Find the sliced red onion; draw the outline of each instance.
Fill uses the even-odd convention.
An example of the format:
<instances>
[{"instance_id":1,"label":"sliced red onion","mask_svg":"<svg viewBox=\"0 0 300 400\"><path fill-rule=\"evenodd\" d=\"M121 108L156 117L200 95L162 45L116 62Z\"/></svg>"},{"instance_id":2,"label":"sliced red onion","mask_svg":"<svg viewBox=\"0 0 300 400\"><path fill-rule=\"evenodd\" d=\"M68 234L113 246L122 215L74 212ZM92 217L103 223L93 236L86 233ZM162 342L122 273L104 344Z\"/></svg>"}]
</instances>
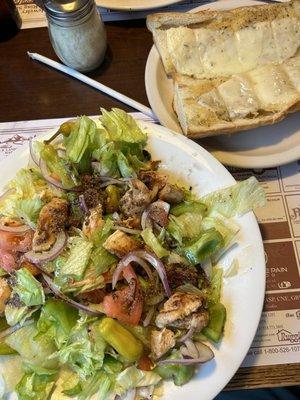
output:
<instances>
[{"instance_id":1,"label":"sliced red onion","mask_svg":"<svg viewBox=\"0 0 300 400\"><path fill-rule=\"evenodd\" d=\"M49 288L55 296L59 298L66 303L75 308L83 311L90 315L94 316L98 316L103 315L103 313L96 311L93 310L86 306L82 304L77 302L70 298L62 292L61 291L49 276L43 274L43 277L45 281Z\"/></svg>"},{"instance_id":2,"label":"sliced red onion","mask_svg":"<svg viewBox=\"0 0 300 400\"><path fill-rule=\"evenodd\" d=\"M156 207L157 208L161 209L165 214L167 218L168 215L170 210L170 204L161 200L157 200L149 205L149 206L143 213L141 217L141 225L143 229L145 229L149 227L152 228L153 226L153 220L152 220L150 215L153 209L154 211Z\"/></svg>"},{"instance_id":3,"label":"sliced red onion","mask_svg":"<svg viewBox=\"0 0 300 400\"><path fill-rule=\"evenodd\" d=\"M121 396L117 396L116 400L135 400L136 394L136 389L134 388L129 390Z\"/></svg>"},{"instance_id":4,"label":"sliced red onion","mask_svg":"<svg viewBox=\"0 0 300 400\"><path fill-rule=\"evenodd\" d=\"M100 184L99 187L102 188L106 187L110 185L126 185L128 182L124 180L120 180L112 178L109 179L109 180L105 182Z\"/></svg>"},{"instance_id":5,"label":"sliced red onion","mask_svg":"<svg viewBox=\"0 0 300 400\"><path fill-rule=\"evenodd\" d=\"M134 234L132 235L137 235L141 234L142 231L140 230L129 228L124 227L120 225L114 225L112 229L115 230L119 230L124 232L125 233Z\"/></svg>"},{"instance_id":6,"label":"sliced red onion","mask_svg":"<svg viewBox=\"0 0 300 400\"><path fill-rule=\"evenodd\" d=\"M155 307L153 306L152 306L147 313L145 319L143 321L143 326L146 327L149 325L151 321L155 311Z\"/></svg>"},{"instance_id":7,"label":"sliced red onion","mask_svg":"<svg viewBox=\"0 0 300 400\"><path fill-rule=\"evenodd\" d=\"M17 324L6 329L0 332L0 340L6 337L15 332L21 328L29 325L35 322L34 321L33 319L32 319L31 319L24 321L22 324L18 323Z\"/></svg>"},{"instance_id":8,"label":"sliced red onion","mask_svg":"<svg viewBox=\"0 0 300 400\"><path fill-rule=\"evenodd\" d=\"M117 283L122 272L131 262L135 262L142 266L146 272L150 280L154 279L153 278L153 275L150 268L146 262L145 263L144 259L134 254L135 253L134 251L129 253L121 259L116 268L113 275L112 280L112 288L114 289Z\"/></svg>"},{"instance_id":9,"label":"sliced red onion","mask_svg":"<svg viewBox=\"0 0 300 400\"><path fill-rule=\"evenodd\" d=\"M157 258L156 255L144 250L137 250L129 253L120 261L114 273L115 281L113 278L113 289L121 272L129 263L128 260L129 257L134 256L147 261L154 267L158 274L162 282L167 296L169 297L171 296L171 292L166 273L164 266L160 259ZM134 261L133 259L130 261Z\"/></svg>"},{"instance_id":10,"label":"sliced red onion","mask_svg":"<svg viewBox=\"0 0 300 400\"><path fill-rule=\"evenodd\" d=\"M60 189L65 190L61 182L58 180L50 176L46 163L43 159L41 159L39 165L41 172L44 178L47 182Z\"/></svg>"},{"instance_id":11,"label":"sliced red onion","mask_svg":"<svg viewBox=\"0 0 300 400\"><path fill-rule=\"evenodd\" d=\"M120 221L120 216L118 212L114 212L112 215L113 220L116 221Z\"/></svg>"},{"instance_id":12,"label":"sliced red onion","mask_svg":"<svg viewBox=\"0 0 300 400\"><path fill-rule=\"evenodd\" d=\"M85 214L88 214L89 212L89 210L86 204L85 199L83 194L82 194L80 195L79 196L79 203L80 207Z\"/></svg>"},{"instance_id":13,"label":"sliced red onion","mask_svg":"<svg viewBox=\"0 0 300 400\"><path fill-rule=\"evenodd\" d=\"M38 264L50 261L56 258L64 249L67 243L67 234L63 231L59 233L55 242L51 249L49 251L39 252L40 253L32 251L34 250L28 252L24 255L26 259L34 264Z\"/></svg>"},{"instance_id":14,"label":"sliced red onion","mask_svg":"<svg viewBox=\"0 0 300 400\"><path fill-rule=\"evenodd\" d=\"M201 358L208 361L214 358L214 354L211 348L203 343L198 341L195 341L194 343L198 350L199 356L198 358ZM206 362L205 360L204 362Z\"/></svg>"},{"instance_id":15,"label":"sliced red onion","mask_svg":"<svg viewBox=\"0 0 300 400\"><path fill-rule=\"evenodd\" d=\"M183 359L172 359L162 360L157 363L159 365L168 365L172 364L181 365L190 365L202 363L209 361L211 359L204 361L201 359L193 359L191 358L187 359L181 358Z\"/></svg>"},{"instance_id":16,"label":"sliced red onion","mask_svg":"<svg viewBox=\"0 0 300 400\"><path fill-rule=\"evenodd\" d=\"M190 339L186 339L184 345L185 346L182 346L180 350L182 355L188 357L196 359L199 357L199 353L197 348L193 341Z\"/></svg>"},{"instance_id":17,"label":"sliced red onion","mask_svg":"<svg viewBox=\"0 0 300 400\"><path fill-rule=\"evenodd\" d=\"M179 339L179 342L184 342L188 339L190 339L193 335L195 331L195 327L192 326L186 333L186 334Z\"/></svg>"},{"instance_id":18,"label":"sliced red onion","mask_svg":"<svg viewBox=\"0 0 300 400\"><path fill-rule=\"evenodd\" d=\"M153 226L152 220L150 219L149 214L149 208L148 208L142 213L141 220L141 226L143 230L149 227L150 228L154 227Z\"/></svg>"},{"instance_id":19,"label":"sliced red onion","mask_svg":"<svg viewBox=\"0 0 300 400\"><path fill-rule=\"evenodd\" d=\"M153 385L149 386L147 386L139 387L137 390L137 394L142 398L148 400L152 400L153 398L153 394L155 386Z\"/></svg>"},{"instance_id":20,"label":"sliced red onion","mask_svg":"<svg viewBox=\"0 0 300 400\"><path fill-rule=\"evenodd\" d=\"M33 146L33 142L31 137L29 140L29 150L32 161L39 167L40 165L39 159L37 157L34 151Z\"/></svg>"},{"instance_id":21,"label":"sliced red onion","mask_svg":"<svg viewBox=\"0 0 300 400\"><path fill-rule=\"evenodd\" d=\"M31 229L28 225L12 226L8 226L0 224L0 231L3 231L13 233L16 235L22 235L31 230Z\"/></svg>"},{"instance_id":22,"label":"sliced red onion","mask_svg":"<svg viewBox=\"0 0 300 400\"><path fill-rule=\"evenodd\" d=\"M4 201L7 197L15 192L15 189L11 188L13 189L9 189L3 193L0 197L0 202Z\"/></svg>"},{"instance_id":23,"label":"sliced red onion","mask_svg":"<svg viewBox=\"0 0 300 400\"><path fill-rule=\"evenodd\" d=\"M194 342L190 339L186 340L185 345L180 348L180 351L184 358L185 357L186 357L199 360L203 360L198 362L206 362L211 360L214 356L214 354L212 350L206 345L200 342Z\"/></svg>"}]
</instances>

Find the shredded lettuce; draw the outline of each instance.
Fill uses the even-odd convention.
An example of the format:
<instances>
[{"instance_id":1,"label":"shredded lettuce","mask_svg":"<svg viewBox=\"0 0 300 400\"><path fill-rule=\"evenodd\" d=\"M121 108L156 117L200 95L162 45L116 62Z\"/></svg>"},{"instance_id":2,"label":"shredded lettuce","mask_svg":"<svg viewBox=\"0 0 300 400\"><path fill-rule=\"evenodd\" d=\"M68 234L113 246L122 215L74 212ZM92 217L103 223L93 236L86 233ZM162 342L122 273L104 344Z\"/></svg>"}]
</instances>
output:
<instances>
[{"instance_id":1,"label":"shredded lettuce","mask_svg":"<svg viewBox=\"0 0 300 400\"><path fill-rule=\"evenodd\" d=\"M77 398L77 400L88 400L92 398L99 400L107 400L107 396L113 384L113 380L104 372L100 371L96 371L94 375L86 381L81 383L82 389Z\"/></svg>"},{"instance_id":2,"label":"shredded lettuce","mask_svg":"<svg viewBox=\"0 0 300 400\"><path fill-rule=\"evenodd\" d=\"M200 200L211 210L215 210L229 218L238 215L242 215L253 209L265 206L266 202L265 193L262 187L259 183L256 178L252 176L246 180L239 182L234 185L224 189L218 190L205 196Z\"/></svg>"},{"instance_id":3,"label":"shredded lettuce","mask_svg":"<svg viewBox=\"0 0 300 400\"><path fill-rule=\"evenodd\" d=\"M13 306L9 304L8 303L5 307L5 315L7 323L11 326L13 326L17 324L18 323L22 326L25 321L35 312L37 311L38 307L32 307L30 308L26 306L16 307Z\"/></svg>"},{"instance_id":4,"label":"shredded lettuce","mask_svg":"<svg viewBox=\"0 0 300 400\"><path fill-rule=\"evenodd\" d=\"M151 228L145 228L141 234L141 235L147 246L160 258L161 258L165 257L169 255L169 251L162 246L154 234Z\"/></svg>"},{"instance_id":5,"label":"shredded lettuce","mask_svg":"<svg viewBox=\"0 0 300 400\"><path fill-rule=\"evenodd\" d=\"M212 210L208 216L204 218L202 223L203 225L203 229L206 230L214 228L221 234L224 240L224 245L226 248L228 244L231 243L241 228L239 226L233 219L229 219L223 216L222 214L215 210Z\"/></svg>"},{"instance_id":6,"label":"shredded lettuce","mask_svg":"<svg viewBox=\"0 0 300 400\"><path fill-rule=\"evenodd\" d=\"M207 209L206 205L198 201L185 201L177 205L171 207L170 213L176 217L177 217L185 213L189 213L198 214L204 216Z\"/></svg>"},{"instance_id":7,"label":"shredded lettuce","mask_svg":"<svg viewBox=\"0 0 300 400\"><path fill-rule=\"evenodd\" d=\"M141 129L136 122L133 117L124 111L120 109L116 108L112 108L111 112L104 110L106 109L101 108L102 115L99 118L101 122L106 129L109 133L111 140L120 142L139 143L146 143L146 135Z\"/></svg>"},{"instance_id":8,"label":"shredded lettuce","mask_svg":"<svg viewBox=\"0 0 300 400\"><path fill-rule=\"evenodd\" d=\"M223 271L222 269L215 266L212 270L211 283L208 300L210 304L215 304L220 302L222 286L223 276Z\"/></svg>"},{"instance_id":9,"label":"shredded lettuce","mask_svg":"<svg viewBox=\"0 0 300 400\"><path fill-rule=\"evenodd\" d=\"M70 134L64 138L64 143L66 150L66 155L68 159L74 163L79 163L84 156L87 149L92 145L94 141L94 137L97 133L96 126L95 122L86 116L81 116L83 117L78 118L72 129Z\"/></svg>"},{"instance_id":10,"label":"shredded lettuce","mask_svg":"<svg viewBox=\"0 0 300 400\"><path fill-rule=\"evenodd\" d=\"M173 379L175 386L181 386L185 384L191 380L194 375L195 371L195 365L184 365L170 364L168 365L159 365L153 370L160 376L164 379ZM182 357L179 351L175 351L166 359L178 359L182 358Z\"/></svg>"},{"instance_id":11,"label":"shredded lettuce","mask_svg":"<svg viewBox=\"0 0 300 400\"><path fill-rule=\"evenodd\" d=\"M49 397L55 384L56 379L56 375L39 375L35 373L25 374L17 385L16 387L16 391L19 400L47 400Z\"/></svg>"},{"instance_id":12,"label":"shredded lettuce","mask_svg":"<svg viewBox=\"0 0 300 400\"><path fill-rule=\"evenodd\" d=\"M35 225L36 219L43 204L40 199L41 193L44 192L47 196L51 198L51 192L47 185L46 181L42 179L41 175L35 169L20 169L17 173L14 179L9 183L8 188L13 190L4 200L0 202L0 213L5 216L13 218L20 218L24 219L24 222L34 227Z\"/></svg>"},{"instance_id":13,"label":"shredded lettuce","mask_svg":"<svg viewBox=\"0 0 300 400\"><path fill-rule=\"evenodd\" d=\"M186 212L176 217L172 215L169 216L168 231L174 239L178 241L179 244L182 244L184 239L192 239L198 237L201 232L202 228L202 216L201 214Z\"/></svg>"},{"instance_id":14,"label":"shredded lettuce","mask_svg":"<svg viewBox=\"0 0 300 400\"><path fill-rule=\"evenodd\" d=\"M61 364L64 364L79 375L81 379L85 380L93 376L96 370L100 370L103 364L105 344L102 339L97 336L92 339L89 335L87 324L83 320L79 320L74 328L73 328L68 340L59 350L50 357L53 358L58 357Z\"/></svg>"},{"instance_id":15,"label":"shredded lettuce","mask_svg":"<svg viewBox=\"0 0 300 400\"><path fill-rule=\"evenodd\" d=\"M77 174L70 164L66 162L67 161L59 156L56 149L50 144L46 144L42 142L35 142L38 148L39 154L42 160L44 160L50 173L52 173L59 177L64 188L68 189L72 188L78 184Z\"/></svg>"},{"instance_id":16,"label":"shredded lettuce","mask_svg":"<svg viewBox=\"0 0 300 400\"><path fill-rule=\"evenodd\" d=\"M16 271L17 282L13 289L14 292L17 293L21 301L27 306L35 306L39 305L44 304L45 300L45 296L43 288L40 282L36 280L30 272L26 268L22 268Z\"/></svg>"},{"instance_id":17,"label":"shredded lettuce","mask_svg":"<svg viewBox=\"0 0 300 400\"><path fill-rule=\"evenodd\" d=\"M127 178L132 178L137 176L137 175L134 169L130 164L125 156L122 152L118 152L117 157L117 162L120 173L122 177Z\"/></svg>"},{"instance_id":18,"label":"shredded lettuce","mask_svg":"<svg viewBox=\"0 0 300 400\"><path fill-rule=\"evenodd\" d=\"M57 347L61 348L63 344L67 341L70 335L72 330L76 323L78 316L78 311L72 307L58 300L54 299L49 299L46 303L42 309L39 319L37 323L37 328L40 334L44 334L48 336L53 339Z\"/></svg>"},{"instance_id":19,"label":"shredded lettuce","mask_svg":"<svg viewBox=\"0 0 300 400\"><path fill-rule=\"evenodd\" d=\"M134 366L130 366L123 371L117 375L116 380L119 385L124 389L127 390L138 387L156 385L162 378L156 373L152 371L143 371L139 369Z\"/></svg>"},{"instance_id":20,"label":"shredded lettuce","mask_svg":"<svg viewBox=\"0 0 300 400\"><path fill-rule=\"evenodd\" d=\"M19 218L23 220L25 224L30 226L31 228L35 229L37 221L40 211L44 204L43 203L39 197L37 197L33 199L23 199L16 201L15 206L15 211Z\"/></svg>"},{"instance_id":21,"label":"shredded lettuce","mask_svg":"<svg viewBox=\"0 0 300 400\"><path fill-rule=\"evenodd\" d=\"M81 279L88 265L93 245L92 243L80 237L72 237L69 241L69 253L65 262L61 264L59 271L59 276L68 276L73 278L77 280Z\"/></svg>"},{"instance_id":22,"label":"shredded lettuce","mask_svg":"<svg viewBox=\"0 0 300 400\"><path fill-rule=\"evenodd\" d=\"M118 167L117 157L117 153L115 145L113 142L109 142L102 147L97 149L93 152L93 158L99 162L96 165L96 171L102 176L119 177L120 175Z\"/></svg>"},{"instance_id":23,"label":"shredded lettuce","mask_svg":"<svg viewBox=\"0 0 300 400\"><path fill-rule=\"evenodd\" d=\"M195 241L191 244L187 246L180 249L184 255L191 263L195 265L202 261L203 261L214 254L224 246L224 241L222 236L214 227L202 233L200 238Z\"/></svg>"},{"instance_id":24,"label":"shredded lettuce","mask_svg":"<svg viewBox=\"0 0 300 400\"><path fill-rule=\"evenodd\" d=\"M63 377L62 389L62 393L68 396L72 397L77 395L81 393L82 389L82 384L78 375L75 373L71 371L66 371Z\"/></svg>"},{"instance_id":25,"label":"shredded lettuce","mask_svg":"<svg viewBox=\"0 0 300 400\"><path fill-rule=\"evenodd\" d=\"M56 358L48 358L56 351L56 347L54 341L46 335L38 335L38 331L35 323L23 327L13 333L5 339L5 343L9 345L13 349L19 353L23 361L24 362L33 369L36 367L53 371L59 366Z\"/></svg>"}]
</instances>

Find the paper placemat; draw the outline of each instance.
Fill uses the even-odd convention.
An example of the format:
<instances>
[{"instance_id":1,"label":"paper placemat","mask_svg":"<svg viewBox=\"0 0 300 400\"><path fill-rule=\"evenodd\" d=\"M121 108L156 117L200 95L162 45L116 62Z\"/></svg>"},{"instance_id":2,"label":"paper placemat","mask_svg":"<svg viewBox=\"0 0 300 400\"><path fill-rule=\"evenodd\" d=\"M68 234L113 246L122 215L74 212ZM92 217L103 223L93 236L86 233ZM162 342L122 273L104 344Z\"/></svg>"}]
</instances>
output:
<instances>
[{"instance_id":1,"label":"paper placemat","mask_svg":"<svg viewBox=\"0 0 300 400\"><path fill-rule=\"evenodd\" d=\"M260 181L267 194L267 207L256 212L264 241L267 269L267 282L265 304L257 333L247 356L241 366L269 365L300 362L300 160L284 166L257 170L251 170L229 169L237 180L246 179L253 174ZM44 120L0 123L0 160L4 159L15 150L21 146L27 145L30 138L55 128L69 118ZM133 117L146 121L151 121L150 118L140 113L132 113Z\"/></svg>"}]
</instances>

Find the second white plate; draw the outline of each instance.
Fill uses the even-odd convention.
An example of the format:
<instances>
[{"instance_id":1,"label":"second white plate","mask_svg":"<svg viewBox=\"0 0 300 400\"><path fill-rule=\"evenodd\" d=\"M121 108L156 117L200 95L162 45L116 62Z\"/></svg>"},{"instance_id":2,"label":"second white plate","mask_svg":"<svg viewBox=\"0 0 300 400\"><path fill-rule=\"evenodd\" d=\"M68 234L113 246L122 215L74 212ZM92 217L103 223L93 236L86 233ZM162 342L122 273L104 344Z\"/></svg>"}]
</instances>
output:
<instances>
[{"instance_id":1,"label":"second white plate","mask_svg":"<svg viewBox=\"0 0 300 400\"><path fill-rule=\"evenodd\" d=\"M161 7L180 2L182 0L97 0L96 2L98 6L116 10L131 11L137 11L151 9Z\"/></svg>"},{"instance_id":2,"label":"second white plate","mask_svg":"<svg viewBox=\"0 0 300 400\"><path fill-rule=\"evenodd\" d=\"M199 143L215 156L218 160L227 165L245 168L265 168L284 164L298 159L300 154L300 113L298 112L289 116L284 120L278 124L257 128L252 130L231 135L221 135L200 140ZM172 106L173 96L173 82L166 75L157 50L154 45L149 54L146 66L145 77L146 90L149 102L154 112L158 118L161 124L177 132L182 132ZM222 0L214 3L196 8L192 11L197 11L204 8L217 9L226 9L252 5L261 4L259 1L245 0Z\"/></svg>"}]
</instances>

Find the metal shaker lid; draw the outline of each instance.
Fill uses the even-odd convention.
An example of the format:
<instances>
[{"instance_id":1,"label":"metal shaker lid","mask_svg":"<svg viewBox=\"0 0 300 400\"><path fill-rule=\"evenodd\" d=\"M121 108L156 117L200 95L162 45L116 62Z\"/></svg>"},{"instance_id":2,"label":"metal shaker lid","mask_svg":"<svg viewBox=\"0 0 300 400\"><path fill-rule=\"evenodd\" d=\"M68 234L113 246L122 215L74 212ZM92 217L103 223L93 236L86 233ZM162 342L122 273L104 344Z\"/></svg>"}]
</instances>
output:
<instances>
[{"instance_id":1,"label":"metal shaker lid","mask_svg":"<svg viewBox=\"0 0 300 400\"><path fill-rule=\"evenodd\" d=\"M92 9L94 5L94 0L44 0L44 7L46 12L49 17L55 20L63 21L70 20L74 21L79 20L89 13Z\"/></svg>"}]
</instances>

